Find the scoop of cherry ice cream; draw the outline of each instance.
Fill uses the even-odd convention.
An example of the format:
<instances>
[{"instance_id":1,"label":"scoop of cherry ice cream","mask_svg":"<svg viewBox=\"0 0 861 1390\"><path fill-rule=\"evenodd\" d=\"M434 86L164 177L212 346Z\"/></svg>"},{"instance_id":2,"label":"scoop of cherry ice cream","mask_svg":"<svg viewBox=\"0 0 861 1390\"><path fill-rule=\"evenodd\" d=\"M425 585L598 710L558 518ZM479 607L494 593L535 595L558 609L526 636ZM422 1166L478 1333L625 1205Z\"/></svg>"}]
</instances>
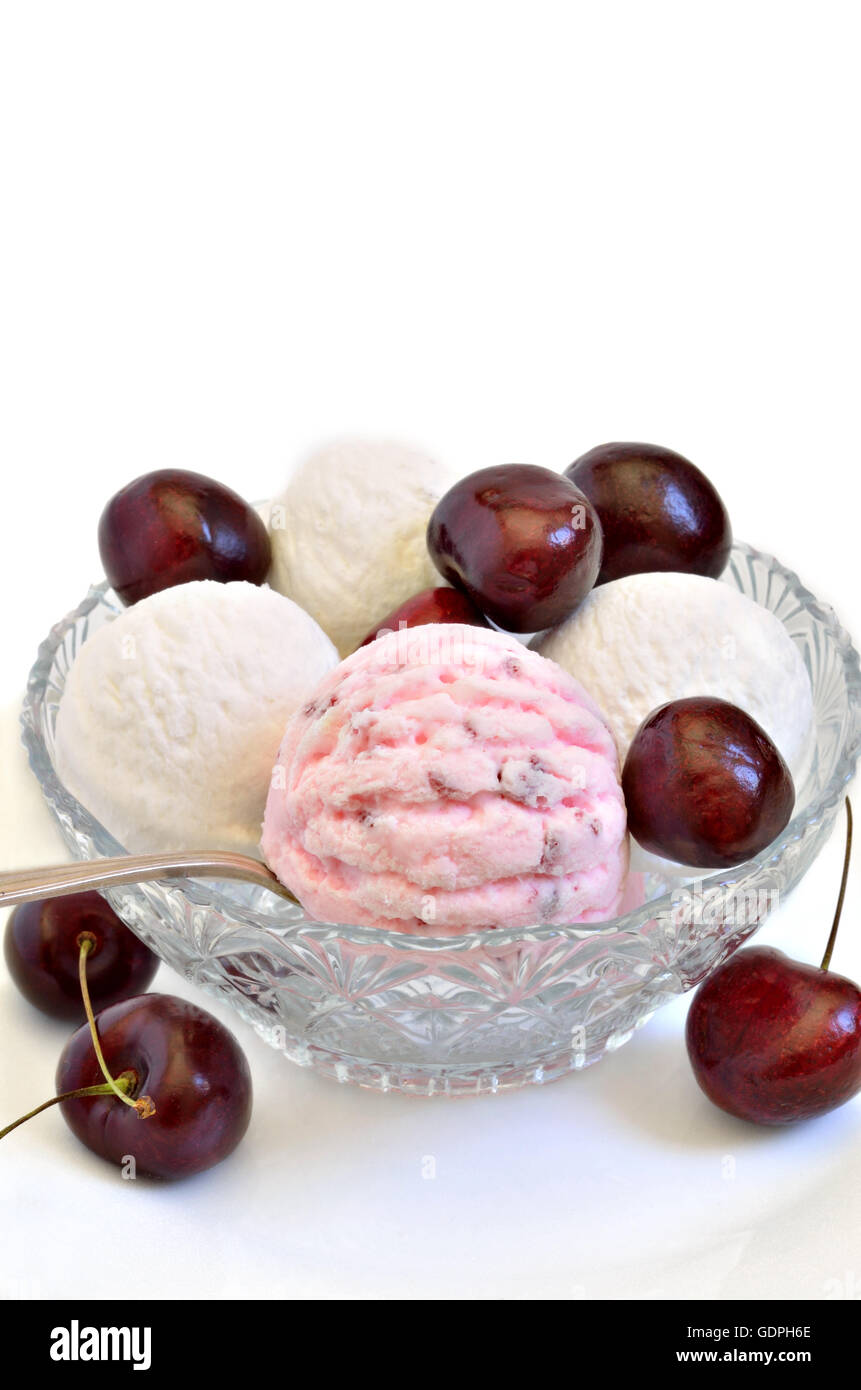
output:
<instances>
[{"instance_id":1,"label":"scoop of cherry ice cream","mask_svg":"<svg viewBox=\"0 0 861 1390\"><path fill-rule=\"evenodd\" d=\"M313 695L289 721L274 771L265 813L262 848L268 862L314 918L439 936L494 926L515 927L612 918L620 901L627 862L626 822L614 741L595 704L575 679L510 636L474 626L434 624L385 636L354 653L324 678Z\"/></svg>"}]
</instances>

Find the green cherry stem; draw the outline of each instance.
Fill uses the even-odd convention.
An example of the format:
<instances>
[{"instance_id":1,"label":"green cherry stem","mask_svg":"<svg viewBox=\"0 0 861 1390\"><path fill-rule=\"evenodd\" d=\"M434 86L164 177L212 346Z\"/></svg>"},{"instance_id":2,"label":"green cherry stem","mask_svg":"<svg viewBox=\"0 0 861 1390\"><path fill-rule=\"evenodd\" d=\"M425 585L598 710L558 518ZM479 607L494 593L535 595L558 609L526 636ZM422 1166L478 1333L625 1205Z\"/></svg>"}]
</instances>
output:
<instances>
[{"instance_id":1,"label":"green cherry stem","mask_svg":"<svg viewBox=\"0 0 861 1390\"><path fill-rule=\"evenodd\" d=\"M79 980L86 1015L96 1056L106 1083L107 1092L111 1091L126 1104L137 1111L141 1118L147 1118L155 1113L155 1107L150 1097L144 1096L136 1100L126 1094L124 1089L119 1086L112 1076L104 1057L97 1029L86 978L86 965L87 957L96 945L96 939L90 932L82 931L77 938L79 949ZM96 1094L107 1093L100 1091Z\"/></svg>"},{"instance_id":2,"label":"green cherry stem","mask_svg":"<svg viewBox=\"0 0 861 1390\"><path fill-rule=\"evenodd\" d=\"M117 1080L109 1085L105 1083L88 1087L84 1087L57 1095L46 1101L4 1128L0 1132L0 1139L4 1138L15 1129L48 1108L66 1100L94 1096L111 1095L118 1086L122 1092L131 1088L134 1078L132 1073L123 1073ZM124 1099L128 1098L123 1094Z\"/></svg>"},{"instance_id":3,"label":"green cherry stem","mask_svg":"<svg viewBox=\"0 0 861 1390\"><path fill-rule=\"evenodd\" d=\"M847 796L845 803L847 820L846 837L846 842L842 875L838 899L833 923L821 964L821 969L826 972L829 968L835 944L846 891L852 846L853 826L852 810L850 801Z\"/></svg>"}]
</instances>

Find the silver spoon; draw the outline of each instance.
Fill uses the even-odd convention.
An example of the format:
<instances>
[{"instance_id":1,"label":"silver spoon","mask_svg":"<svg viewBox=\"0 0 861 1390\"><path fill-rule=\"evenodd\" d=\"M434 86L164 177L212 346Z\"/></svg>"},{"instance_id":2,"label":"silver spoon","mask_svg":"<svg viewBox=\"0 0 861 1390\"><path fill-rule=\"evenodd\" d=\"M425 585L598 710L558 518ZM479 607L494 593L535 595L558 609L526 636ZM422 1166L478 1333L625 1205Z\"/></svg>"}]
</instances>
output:
<instances>
[{"instance_id":1,"label":"silver spoon","mask_svg":"<svg viewBox=\"0 0 861 1390\"><path fill-rule=\"evenodd\" d=\"M108 887L166 878L207 877L244 880L264 887L296 904L296 899L264 863L247 856L223 851L206 851L198 853L131 855L72 863L64 865L0 872L0 908L37 900L62 896L92 888Z\"/></svg>"}]
</instances>

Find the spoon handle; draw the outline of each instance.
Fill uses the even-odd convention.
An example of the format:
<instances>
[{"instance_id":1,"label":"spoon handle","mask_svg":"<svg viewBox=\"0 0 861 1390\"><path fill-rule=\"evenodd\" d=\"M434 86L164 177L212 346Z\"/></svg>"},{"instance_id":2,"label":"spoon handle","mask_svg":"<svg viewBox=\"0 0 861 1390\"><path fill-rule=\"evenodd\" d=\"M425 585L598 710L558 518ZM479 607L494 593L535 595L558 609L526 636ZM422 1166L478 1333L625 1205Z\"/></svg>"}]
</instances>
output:
<instances>
[{"instance_id":1,"label":"spoon handle","mask_svg":"<svg viewBox=\"0 0 861 1390\"><path fill-rule=\"evenodd\" d=\"M0 908L35 900L57 897L90 889L128 884L157 879L189 877L214 877L222 879L238 879L256 883L294 902L295 898L263 863L250 857L224 851L207 851L198 853L132 855L78 862L57 866L0 872Z\"/></svg>"}]
</instances>

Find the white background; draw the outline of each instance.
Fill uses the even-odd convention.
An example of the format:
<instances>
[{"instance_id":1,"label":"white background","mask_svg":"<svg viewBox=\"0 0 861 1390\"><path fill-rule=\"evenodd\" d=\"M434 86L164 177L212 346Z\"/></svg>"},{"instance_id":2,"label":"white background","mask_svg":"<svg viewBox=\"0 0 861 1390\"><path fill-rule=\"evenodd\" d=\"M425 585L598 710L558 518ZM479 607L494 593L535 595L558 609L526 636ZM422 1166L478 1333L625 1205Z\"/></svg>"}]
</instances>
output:
<instances>
[{"instance_id":1,"label":"white background","mask_svg":"<svg viewBox=\"0 0 861 1390\"><path fill-rule=\"evenodd\" d=\"M664 442L691 456L719 485L738 535L778 554L860 635L858 385L859 278L857 9L840 3L392 3L27 3L0 10L0 439L3 618L0 849L5 866L50 860L62 853L18 751L14 716L38 640L100 574L95 526L106 497L137 473L174 464L213 474L253 498L275 490L307 447L346 430L407 438L463 471L510 459L562 467L591 445L618 437ZM47 1114L2 1143L2 1296L672 1297L861 1297L861 1261L854 1236L861 1204L861 1101L808 1127L776 1134L744 1126L712 1110L696 1088L683 1053L681 1000L617 1055L553 1087L473 1101L425 1102L352 1091L291 1067L236 1023L255 1070L256 1110L249 1137L228 1165L175 1189L123 1183ZM5 1121L48 1095L65 1030L34 1013L0 977L0 1113ZM838 883L839 835L762 936L811 961L821 955ZM861 858L853 874L835 968L861 976ZM165 969L156 985L185 992Z\"/></svg>"}]
</instances>

